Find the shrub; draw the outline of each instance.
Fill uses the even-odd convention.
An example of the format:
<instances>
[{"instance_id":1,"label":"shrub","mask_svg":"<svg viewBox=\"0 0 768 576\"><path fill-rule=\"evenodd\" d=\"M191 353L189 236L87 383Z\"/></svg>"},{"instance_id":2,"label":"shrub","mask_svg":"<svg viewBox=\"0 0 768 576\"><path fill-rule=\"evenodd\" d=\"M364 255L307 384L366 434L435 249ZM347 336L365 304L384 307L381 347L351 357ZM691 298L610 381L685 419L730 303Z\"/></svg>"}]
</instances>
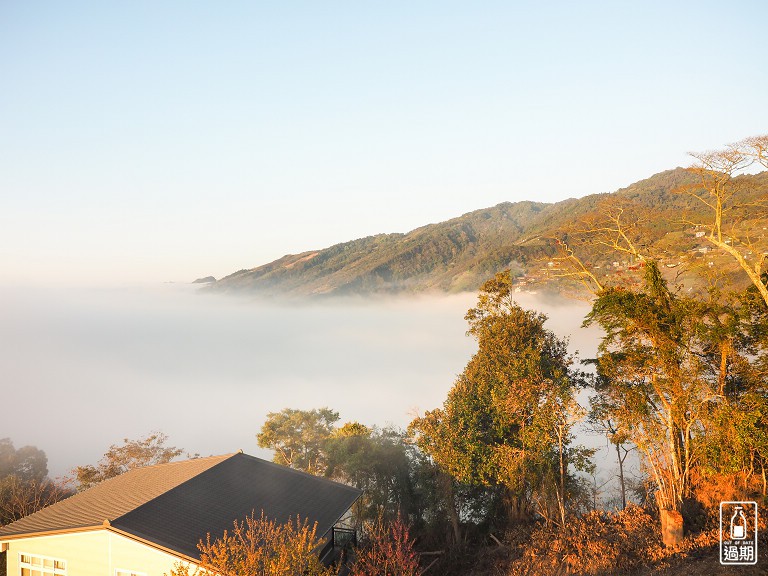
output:
<instances>
[{"instance_id":1,"label":"shrub","mask_svg":"<svg viewBox=\"0 0 768 576\"><path fill-rule=\"evenodd\" d=\"M372 524L363 545L357 550L357 554L350 570L350 576L421 576L422 572L419 566L418 555L413 547L413 542L409 534L409 528L399 515L394 521L386 523L381 516Z\"/></svg>"}]
</instances>

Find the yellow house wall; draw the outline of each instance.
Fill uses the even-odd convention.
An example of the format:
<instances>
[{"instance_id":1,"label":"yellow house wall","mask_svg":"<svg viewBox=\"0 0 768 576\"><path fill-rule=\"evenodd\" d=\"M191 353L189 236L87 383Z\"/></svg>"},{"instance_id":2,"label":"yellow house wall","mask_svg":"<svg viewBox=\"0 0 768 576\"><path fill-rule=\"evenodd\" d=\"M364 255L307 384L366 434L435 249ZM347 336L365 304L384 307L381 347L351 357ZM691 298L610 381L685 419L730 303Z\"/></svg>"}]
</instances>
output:
<instances>
[{"instance_id":1,"label":"yellow house wall","mask_svg":"<svg viewBox=\"0 0 768 576\"><path fill-rule=\"evenodd\" d=\"M8 576L20 576L20 554L30 554L48 557L66 561L67 576L114 576L117 569L125 570L141 573L147 576L161 576L170 572L178 558L170 554L104 529L68 534L33 537L7 541L8 546L7 557Z\"/></svg>"}]
</instances>

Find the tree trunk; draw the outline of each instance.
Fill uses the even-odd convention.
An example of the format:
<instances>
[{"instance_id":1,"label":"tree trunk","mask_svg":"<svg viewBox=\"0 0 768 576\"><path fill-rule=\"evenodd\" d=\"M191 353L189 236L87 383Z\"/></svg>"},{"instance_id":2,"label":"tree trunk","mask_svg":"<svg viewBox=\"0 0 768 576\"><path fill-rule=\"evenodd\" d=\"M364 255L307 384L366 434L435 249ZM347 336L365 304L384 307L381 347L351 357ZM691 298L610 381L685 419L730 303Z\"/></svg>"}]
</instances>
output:
<instances>
[{"instance_id":1,"label":"tree trunk","mask_svg":"<svg viewBox=\"0 0 768 576\"><path fill-rule=\"evenodd\" d=\"M681 544L683 540L683 518L679 511L671 510L660 510L660 515L662 535L662 539L665 546L670 547L675 547Z\"/></svg>"},{"instance_id":2,"label":"tree trunk","mask_svg":"<svg viewBox=\"0 0 768 576\"><path fill-rule=\"evenodd\" d=\"M562 425L557 428L559 459L559 468L558 503L561 529L565 527L565 498L566 494L565 489L565 483L567 472L567 464L564 452L564 428Z\"/></svg>"},{"instance_id":3,"label":"tree trunk","mask_svg":"<svg viewBox=\"0 0 768 576\"><path fill-rule=\"evenodd\" d=\"M716 238L711 233L706 239L732 256L747 275L752 283L757 289L765 302L768 306L768 286L762 283L761 274L762 270L760 265L763 261L761 258L753 270L749 264L737 249L730 245L722 241L722 237Z\"/></svg>"},{"instance_id":4,"label":"tree trunk","mask_svg":"<svg viewBox=\"0 0 768 576\"><path fill-rule=\"evenodd\" d=\"M621 446L619 443L615 443L619 468L619 475L621 494L622 510L626 509L626 489L623 468L623 464L624 460L621 455Z\"/></svg>"},{"instance_id":5,"label":"tree trunk","mask_svg":"<svg viewBox=\"0 0 768 576\"><path fill-rule=\"evenodd\" d=\"M441 481L445 494L449 516L455 544L457 545L461 543L461 530L458 512L456 507L455 494L453 487L453 479L447 474L442 472L438 472L441 476Z\"/></svg>"},{"instance_id":6,"label":"tree trunk","mask_svg":"<svg viewBox=\"0 0 768 576\"><path fill-rule=\"evenodd\" d=\"M508 490L507 490L504 499L504 504L508 521L511 524L517 524L527 522L530 518L528 503L524 496L516 495Z\"/></svg>"},{"instance_id":7,"label":"tree trunk","mask_svg":"<svg viewBox=\"0 0 768 576\"><path fill-rule=\"evenodd\" d=\"M725 392L725 386L728 368L728 361L731 347L730 342L726 340L720 343L720 348L721 358L718 379L718 392L720 396L724 396Z\"/></svg>"}]
</instances>

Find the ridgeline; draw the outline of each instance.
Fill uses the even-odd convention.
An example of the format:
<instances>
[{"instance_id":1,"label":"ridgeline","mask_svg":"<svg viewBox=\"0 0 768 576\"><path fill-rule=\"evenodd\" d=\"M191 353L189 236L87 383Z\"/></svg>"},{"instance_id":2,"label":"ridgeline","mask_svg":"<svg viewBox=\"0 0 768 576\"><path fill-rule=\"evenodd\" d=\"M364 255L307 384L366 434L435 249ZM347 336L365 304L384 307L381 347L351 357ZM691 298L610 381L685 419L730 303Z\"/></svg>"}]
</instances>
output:
<instances>
[{"instance_id":1,"label":"ridgeline","mask_svg":"<svg viewBox=\"0 0 768 576\"><path fill-rule=\"evenodd\" d=\"M290 255L257 267L238 271L210 284L208 291L290 296L348 295L354 294L476 291L483 281L504 269L510 269L525 290L550 290L565 293L578 293L578 284L558 273L560 264L554 261L556 238L562 238L577 219L587 218L607 202L625 201L641 208L645 221L642 240L646 249L660 258L666 274L682 285L695 285L702 282L695 269L706 266L732 275L737 284L744 284L729 258L712 252L701 237L701 230L685 222L707 218L705 207L690 195L680 192L681 187L694 184L695 176L681 167L655 175L612 193L595 194L554 203L523 201L477 210L441 223L430 224L405 233L379 234L323 248ZM585 245L580 248L580 258L600 277L619 275L631 276L636 268L632 260L605 249ZM768 172L738 177L747 198L768 198ZM765 238L767 221L754 218L749 227ZM749 222L749 212L741 220Z\"/></svg>"}]
</instances>

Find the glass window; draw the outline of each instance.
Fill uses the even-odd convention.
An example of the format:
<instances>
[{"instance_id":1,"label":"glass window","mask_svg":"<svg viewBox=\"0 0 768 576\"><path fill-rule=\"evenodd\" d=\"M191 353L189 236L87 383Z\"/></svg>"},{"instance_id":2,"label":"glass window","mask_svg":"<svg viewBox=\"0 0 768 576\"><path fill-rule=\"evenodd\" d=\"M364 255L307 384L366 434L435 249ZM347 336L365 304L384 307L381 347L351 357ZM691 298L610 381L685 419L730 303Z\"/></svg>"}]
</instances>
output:
<instances>
[{"instance_id":1,"label":"glass window","mask_svg":"<svg viewBox=\"0 0 768 576\"><path fill-rule=\"evenodd\" d=\"M19 558L20 570L20 576L67 576L65 560L28 554L20 554Z\"/></svg>"}]
</instances>

